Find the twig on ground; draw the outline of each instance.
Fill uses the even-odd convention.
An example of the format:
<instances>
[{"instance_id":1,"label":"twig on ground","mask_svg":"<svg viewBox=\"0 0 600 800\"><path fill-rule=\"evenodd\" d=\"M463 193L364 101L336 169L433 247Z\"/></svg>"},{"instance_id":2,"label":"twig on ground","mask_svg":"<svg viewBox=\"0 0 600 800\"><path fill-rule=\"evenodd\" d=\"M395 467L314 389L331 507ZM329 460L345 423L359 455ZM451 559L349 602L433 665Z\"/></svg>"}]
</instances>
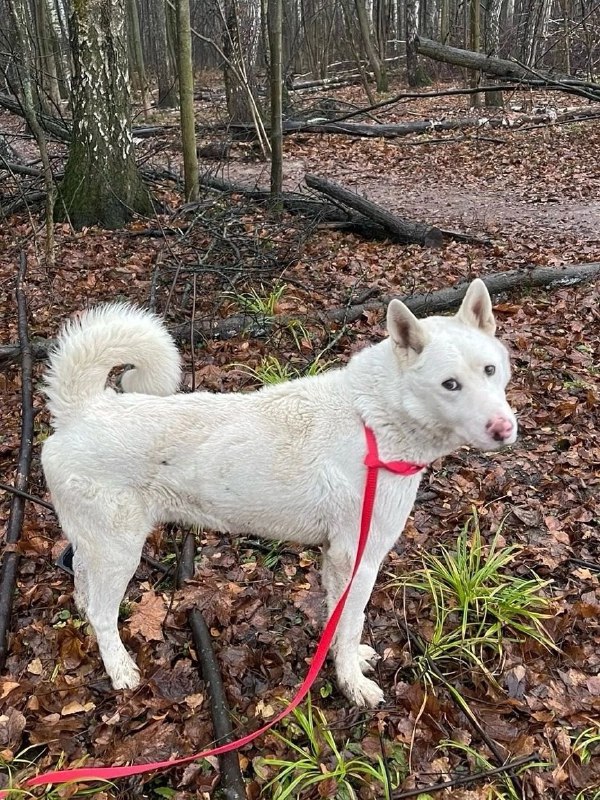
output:
<instances>
[{"instance_id":1,"label":"twig on ground","mask_svg":"<svg viewBox=\"0 0 600 800\"><path fill-rule=\"evenodd\" d=\"M195 608L189 612L188 618L202 675L207 685L211 703L211 713L216 741L220 744L226 743L233 740L234 736L219 667L214 652L210 632L199 609ZM221 774L225 796L230 800L246 800L246 792L237 753L233 751L219 755ZM180 559L177 580L179 587L194 576L195 538L193 533L187 532L184 539Z\"/></svg>"},{"instance_id":2,"label":"twig on ground","mask_svg":"<svg viewBox=\"0 0 600 800\"><path fill-rule=\"evenodd\" d=\"M589 569L595 571L600 572L600 563L581 559L577 558L568 558L569 562L577 566Z\"/></svg>"},{"instance_id":3,"label":"twig on ground","mask_svg":"<svg viewBox=\"0 0 600 800\"><path fill-rule=\"evenodd\" d=\"M24 499L53 511L55 510L52 504L16 487L0 482L0 491L4 491Z\"/></svg>"},{"instance_id":4,"label":"twig on ground","mask_svg":"<svg viewBox=\"0 0 600 800\"><path fill-rule=\"evenodd\" d=\"M518 767L523 766L540 758L536 753L531 755L520 757L495 768L489 770L477 772L470 775L458 776L449 780L414 789L402 791L396 791L391 794L392 800L403 800L421 795L426 795L433 792L441 791L447 788L466 785L487 779L492 776L511 771Z\"/></svg>"},{"instance_id":5,"label":"twig on ground","mask_svg":"<svg viewBox=\"0 0 600 800\"><path fill-rule=\"evenodd\" d=\"M27 319L27 305L24 284L27 267L27 258L25 252L21 251L19 268L16 285L16 294L18 313L18 327L22 369L22 392L21 437L15 486L20 492L27 492L33 445L33 423L34 419L32 382L33 376L33 360L29 343ZM8 653L8 634L20 555L16 547L21 535L24 516L25 499L15 493L11 502L5 542L6 543L0 576L0 669L4 669Z\"/></svg>"}]
</instances>

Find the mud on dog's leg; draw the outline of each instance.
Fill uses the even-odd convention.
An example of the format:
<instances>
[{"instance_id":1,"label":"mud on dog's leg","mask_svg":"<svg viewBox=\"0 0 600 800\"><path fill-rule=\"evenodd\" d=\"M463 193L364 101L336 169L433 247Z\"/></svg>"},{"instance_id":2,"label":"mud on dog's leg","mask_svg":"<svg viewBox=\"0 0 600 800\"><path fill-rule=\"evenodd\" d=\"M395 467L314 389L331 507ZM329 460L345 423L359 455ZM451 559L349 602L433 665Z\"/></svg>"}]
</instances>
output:
<instances>
[{"instance_id":1,"label":"mud on dog's leg","mask_svg":"<svg viewBox=\"0 0 600 800\"><path fill-rule=\"evenodd\" d=\"M367 645L361 645L361 639L364 623L364 612L372 591L378 572L379 563L375 564L366 559L361 564L356 574L340 620L332 648L338 682L345 695L358 706L375 707L383 701L383 693L378 684L364 675L376 657L375 651ZM332 612L349 579L354 561L355 554L343 546L333 544L328 545L323 557L323 582L327 595L328 614Z\"/></svg>"}]
</instances>

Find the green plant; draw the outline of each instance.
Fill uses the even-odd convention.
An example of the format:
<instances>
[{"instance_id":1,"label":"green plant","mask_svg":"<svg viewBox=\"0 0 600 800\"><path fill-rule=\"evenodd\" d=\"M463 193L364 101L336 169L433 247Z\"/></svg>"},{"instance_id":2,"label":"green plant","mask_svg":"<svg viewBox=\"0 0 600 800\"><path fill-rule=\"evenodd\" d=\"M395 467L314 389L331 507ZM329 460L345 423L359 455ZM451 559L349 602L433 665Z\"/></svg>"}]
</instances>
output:
<instances>
[{"instance_id":1,"label":"green plant","mask_svg":"<svg viewBox=\"0 0 600 800\"><path fill-rule=\"evenodd\" d=\"M589 764L593 754L594 748L598 754L600 751L600 725L595 725L584 730L576 737L573 743L573 753L576 754L581 764L585 765Z\"/></svg>"},{"instance_id":2,"label":"green plant","mask_svg":"<svg viewBox=\"0 0 600 800\"><path fill-rule=\"evenodd\" d=\"M279 771L263 788L263 795L273 800L285 800L289 798L300 800L313 788L327 781L328 789L335 790L334 796L339 800L358 800L357 786L373 785L377 787L377 797L390 799L392 790L397 788L405 771L405 764L397 759L387 766L381 755L371 762L364 754L352 755L347 742L342 749L338 746L322 711L313 707L309 694L305 709L299 707L293 711L293 720L289 723L287 736L274 730L273 734L294 753L294 757L287 759L274 757L261 759L261 764L268 768L275 768ZM298 743L301 738L305 740L304 744Z\"/></svg>"},{"instance_id":3,"label":"green plant","mask_svg":"<svg viewBox=\"0 0 600 800\"><path fill-rule=\"evenodd\" d=\"M286 382L286 381L301 377L317 375L325 369L328 364L319 362L318 358L314 359L304 370L299 370L289 363L282 362L275 356L269 355L262 358L260 364L256 367L251 367L247 365L238 363L233 364L232 366L253 377L262 385L268 385Z\"/></svg>"},{"instance_id":4,"label":"green plant","mask_svg":"<svg viewBox=\"0 0 600 800\"><path fill-rule=\"evenodd\" d=\"M270 385L284 382L298 376L296 370L288 363L283 363L275 356L270 355L263 358L258 366L255 368L242 364L234 364L233 366L250 375L256 379L261 385Z\"/></svg>"},{"instance_id":5,"label":"green plant","mask_svg":"<svg viewBox=\"0 0 600 800\"><path fill-rule=\"evenodd\" d=\"M8 777L8 783L1 788L5 791L10 790L6 800L24 800L28 798L37 798L41 800L60 800L65 797L64 790L65 783L57 787L49 786L40 794L38 789L34 792L22 787L28 779L39 773L36 761L43 749L38 744L22 750L10 759L0 755L0 771L5 772ZM102 781L101 786L89 787L80 786L75 793L68 795L73 800L103 796L103 800L110 800L110 795L107 794L107 788L115 785L110 782ZM60 757L54 769L61 769L64 765L64 757ZM80 761L76 766L82 766L84 761Z\"/></svg>"},{"instance_id":6,"label":"green plant","mask_svg":"<svg viewBox=\"0 0 600 800\"><path fill-rule=\"evenodd\" d=\"M236 293L228 293L243 309L249 313L260 315L268 317L272 317L276 315L276 307L282 296L287 288L285 284L278 284L270 291L265 293L264 287L261 286L261 293L253 288L248 292L238 294Z\"/></svg>"},{"instance_id":7,"label":"green plant","mask_svg":"<svg viewBox=\"0 0 600 800\"><path fill-rule=\"evenodd\" d=\"M506 635L519 640L528 636L548 648L555 647L543 626L542 619L547 618L551 601L539 593L550 583L535 576L524 578L507 574L506 570L522 549L517 545L499 547L500 528L487 549L482 537L477 513L474 511L458 537L455 550L440 547L440 554L428 553L423 556L423 567L410 577L392 583L405 587L412 587L429 595L434 611L434 626L428 641L424 643L424 661L429 663L450 660L466 662L483 670L488 676L492 676L486 665L489 656L501 656Z\"/></svg>"}]
</instances>

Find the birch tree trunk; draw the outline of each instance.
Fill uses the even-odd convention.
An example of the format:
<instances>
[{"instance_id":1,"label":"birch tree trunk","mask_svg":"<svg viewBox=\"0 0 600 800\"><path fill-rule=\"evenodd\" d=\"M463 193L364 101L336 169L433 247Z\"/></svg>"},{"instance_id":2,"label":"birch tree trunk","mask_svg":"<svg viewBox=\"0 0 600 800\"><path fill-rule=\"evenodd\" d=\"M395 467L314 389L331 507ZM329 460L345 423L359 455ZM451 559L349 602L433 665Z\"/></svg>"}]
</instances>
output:
<instances>
[{"instance_id":1,"label":"birch tree trunk","mask_svg":"<svg viewBox=\"0 0 600 800\"><path fill-rule=\"evenodd\" d=\"M415 43L418 33L419 7L419 0L405 0L405 20L406 42L406 58L407 80L408 84L413 87L420 86L428 83L427 77L418 61L418 55Z\"/></svg>"},{"instance_id":2,"label":"birch tree trunk","mask_svg":"<svg viewBox=\"0 0 600 800\"><path fill-rule=\"evenodd\" d=\"M60 192L59 212L69 219L76 228L93 225L109 228L123 227L135 213L147 214L153 212L150 197L142 182L136 167L132 135L125 16L123 0L78 0L73 5L70 20L71 43L73 62L73 80L71 98L73 133L69 155Z\"/></svg>"},{"instance_id":3,"label":"birch tree trunk","mask_svg":"<svg viewBox=\"0 0 600 800\"><path fill-rule=\"evenodd\" d=\"M487 55L493 56L497 56L499 46L500 16L502 4L502 0L488 0L486 11L485 38L485 50ZM485 93L485 105L489 107L502 107L504 103L502 91L490 91Z\"/></svg>"},{"instance_id":4,"label":"birch tree trunk","mask_svg":"<svg viewBox=\"0 0 600 800\"><path fill-rule=\"evenodd\" d=\"M260 31L260 3L256 0L225 0L224 11L225 31L224 52L227 58L224 69L227 104L230 120L233 124L246 124L255 122L257 113L257 90L255 76L255 71Z\"/></svg>"}]
</instances>

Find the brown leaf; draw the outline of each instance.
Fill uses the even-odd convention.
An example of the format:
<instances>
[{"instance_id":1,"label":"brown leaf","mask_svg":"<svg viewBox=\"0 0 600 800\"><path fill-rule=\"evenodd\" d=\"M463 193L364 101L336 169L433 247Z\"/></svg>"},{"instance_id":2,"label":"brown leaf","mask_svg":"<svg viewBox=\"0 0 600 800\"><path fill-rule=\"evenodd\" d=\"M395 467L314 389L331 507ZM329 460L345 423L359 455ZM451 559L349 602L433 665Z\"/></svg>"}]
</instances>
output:
<instances>
[{"instance_id":1,"label":"brown leaf","mask_svg":"<svg viewBox=\"0 0 600 800\"><path fill-rule=\"evenodd\" d=\"M162 641L164 638L162 627L167 611L166 605L163 597L150 590L143 595L141 599L136 605L132 614L128 622L131 633L134 634L138 633L148 641L153 640Z\"/></svg>"}]
</instances>

